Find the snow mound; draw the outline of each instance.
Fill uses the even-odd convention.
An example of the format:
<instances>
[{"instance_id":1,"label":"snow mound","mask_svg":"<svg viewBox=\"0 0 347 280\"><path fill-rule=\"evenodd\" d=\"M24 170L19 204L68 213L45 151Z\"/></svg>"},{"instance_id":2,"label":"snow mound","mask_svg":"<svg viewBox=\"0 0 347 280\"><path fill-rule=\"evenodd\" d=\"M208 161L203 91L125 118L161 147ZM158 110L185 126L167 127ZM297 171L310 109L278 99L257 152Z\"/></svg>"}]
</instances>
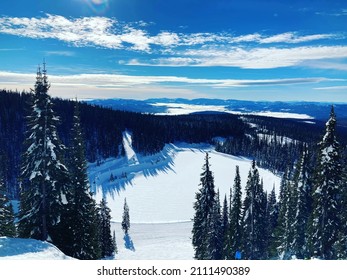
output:
<instances>
[{"instance_id":1,"label":"snow mound","mask_svg":"<svg viewBox=\"0 0 347 280\"><path fill-rule=\"evenodd\" d=\"M59 260L74 259L69 257L64 254L56 247L50 243L32 239L11 238L5 237L0 237L0 259L15 260L23 260L27 259L34 260Z\"/></svg>"}]
</instances>

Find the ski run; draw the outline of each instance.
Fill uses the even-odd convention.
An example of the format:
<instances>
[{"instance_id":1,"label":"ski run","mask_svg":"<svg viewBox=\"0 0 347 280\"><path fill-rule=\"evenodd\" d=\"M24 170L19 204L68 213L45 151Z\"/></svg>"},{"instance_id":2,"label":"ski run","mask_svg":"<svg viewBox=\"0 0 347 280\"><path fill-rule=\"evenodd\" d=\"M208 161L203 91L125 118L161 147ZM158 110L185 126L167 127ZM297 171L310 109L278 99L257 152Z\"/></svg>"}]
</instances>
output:
<instances>
[{"instance_id":1,"label":"ski run","mask_svg":"<svg viewBox=\"0 0 347 280\"><path fill-rule=\"evenodd\" d=\"M136 154L132 147L131 133L127 131L122 134L125 152L123 157L106 159L102 162L89 164L88 173L92 190L98 203L105 196L111 209L112 221L112 230L115 230L118 252L114 258L124 260L136 259L141 260L171 260L192 260L194 255L191 239L192 221L194 214L193 204L195 199L195 193L199 190L200 176L205 156L207 151L210 157L211 169L215 179L215 186L219 190L221 198L228 197L235 175L236 166L239 165L242 186L245 186L248 173L251 167L251 159L237 157L216 152L212 146L205 144L191 144L183 143L167 144L161 152L153 155L147 156ZM1 238L0 247L8 249L0 251L0 259L70 259L59 252L57 248L48 243L32 240ZM268 193L275 187L277 194L280 186L280 177L265 169L259 168L260 175L264 183L264 188ZM130 211L130 226L129 235L125 236L121 226L123 205L126 198Z\"/></svg>"}]
</instances>

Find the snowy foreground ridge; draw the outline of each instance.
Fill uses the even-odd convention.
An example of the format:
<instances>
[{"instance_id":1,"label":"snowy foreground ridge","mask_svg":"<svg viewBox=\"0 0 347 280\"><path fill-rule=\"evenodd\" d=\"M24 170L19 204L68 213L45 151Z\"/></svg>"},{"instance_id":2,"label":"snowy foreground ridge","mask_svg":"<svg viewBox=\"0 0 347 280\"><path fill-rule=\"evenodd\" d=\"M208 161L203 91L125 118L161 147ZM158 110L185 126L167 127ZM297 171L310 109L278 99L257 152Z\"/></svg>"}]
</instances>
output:
<instances>
[{"instance_id":1,"label":"snowy foreground ridge","mask_svg":"<svg viewBox=\"0 0 347 280\"><path fill-rule=\"evenodd\" d=\"M73 259L63 254L60 250L50 243L36 240L32 239L10 238L4 237L0 237L0 259L17 260L33 259L40 260L56 260Z\"/></svg>"},{"instance_id":2,"label":"snowy foreground ridge","mask_svg":"<svg viewBox=\"0 0 347 280\"><path fill-rule=\"evenodd\" d=\"M167 144L161 152L150 156L136 154L131 145L131 134L126 132L123 136L124 145L126 154L121 158L110 158L98 165L94 163L89 165L88 174L97 202L105 195L112 213L112 226L116 233L118 253L114 258L128 260L134 259L141 260L189 260L193 259L194 252L191 242L192 219L194 215L193 204L195 200L195 194L199 188L200 176L206 152L209 152L211 168L215 179L215 186L219 189L221 198L228 196L234 180L236 165L240 167L241 183L245 187L248 174L251 167L251 160L244 158L218 153L211 146L204 144L194 145L182 143L178 144ZM50 244L34 240L28 240L0 238L0 258L13 259L67 259L59 250ZM280 185L280 178L269 171L259 168L259 173L264 182L264 189L270 192L274 186L277 191ZM131 225L128 236L125 236L121 228L123 205L125 197L130 210L130 219Z\"/></svg>"}]
</instances>

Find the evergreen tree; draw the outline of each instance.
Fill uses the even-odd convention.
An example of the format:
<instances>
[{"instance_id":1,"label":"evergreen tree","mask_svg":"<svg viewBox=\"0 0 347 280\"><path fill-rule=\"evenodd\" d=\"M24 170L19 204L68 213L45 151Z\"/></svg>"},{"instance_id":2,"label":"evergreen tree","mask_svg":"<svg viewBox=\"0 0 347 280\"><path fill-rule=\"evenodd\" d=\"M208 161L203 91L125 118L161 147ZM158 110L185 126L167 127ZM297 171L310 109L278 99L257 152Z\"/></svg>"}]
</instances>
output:
<instances>
[{"instance_id":1,"label":"evergreen tree","mask_svg":"<svg viewBox=\"0 0 347 280\"><path fill-rule=\"evenodd\" d=\"M10 202L7 196L6 186L5 185L1 175L0 176L0 236L15 237L16 235L16 230L14 222L14 216L12 204Z\"/></svg>"},{"instance_id":2,"label":"evergreen tree","mask_svg":"<svg viewBox=\"0 0 347 280\"><path fill-rule=\"evenodd\" d=\"M278 224L278 220L279 212L277 200L276 198L275 187L273 187L273 188L270 194L269 194L267 206L267 217L268 221L267 224L268 252L268 258L272 259L277 257L277 249L275 243L276 234L275 236L275 230Z\"/></svg>"},{"instance_id":3,"label":"evergreen tree","mask_svg":"<svg viewBox=\"0 0 347 280\"><path fill-rule=\"evenodd\" d=\"M116 247L115 232L113 232L114 236L112 238L111 231L111 217L110 213L111 211L109 207L107 206L107 202L105 198L103 198L100 203L99 209L101 219L100 226L100 232L101 252L101 256L102 258L112 256L116 251Z\"/></svg>"},{"instance_id":4,"label":"evergreen tree","mask_svg":"<svg viewBox=\"0 0 347 280\"><path fill-rule=\"evenodd\" d=\"M229 254L229 258L234 259L237 251L241 251L242 241L242 202L242 198L241 179L239 170L239 166L236 166L236 172L234 180L233 190L233 194L230 207L230 214L229 237L230 243Z\"/></svg>"},{"instance_id":5,"label":"evergreen tree","mask_svg":"<svg viewBox=\"0 0 347 280\"><path fill-rule=\"evenodd\" d=\"M245 259L264 259L266 255L266 199L262 184L261 184L258 170L256 167L255 161L253 161L251 170L250 170L246 186L246 196L244 201L243 218L243 253Z\"/></svg>"},{"instance_id":6,"label":"evergreen tree","mask_svg":"<svg viewBox=\"0 0 347 280\"><path fill-rule=\"evenodd\" d=\"M90 191L90 186L87 174L87 162L85 156L85 148L83 135L81 130L78 104L76 101L71 134L71 146L69 152L69 164L71 189L68 196L69 204L69 208L67 206L65 223L61 230L65 236L64 240L69 240L69 242L65 241L61 246L68 255L80 259L99 259L101 255L100 246L100 240L98 227L99 221L99 216L96 203Z\"/></svg>"},{"instance_id":7,"label":"evergreen tree","mask_svg":"<svg viewBox=\"0 0 347 280\"><path fill-rule=\"evenodd\" d=\"M225 195L223 203L222 214L222 232L223 248L223 252L222 259L226 259L228 254L229 246L228 247L229 237L229 214L228 205L227 196Z\"/></svg>"},{"instance_id":8,"label":"evergreen tree","mask_svg":"<svg viewBox=\"0 0 347 280\"><path fill-rule=\"evenodd\" d=\"M122 226L123 232L124 230L125 235L127 235L130 228L130 221L129 208L127 204L126 197L124 201L123 213Z\"/></svg>"},{"instance_id":9,"label":"evergreen tree","mask_svg":"<svg viewBox=\"0 0 347 280\"><path fill-rule=\"evenodd\" d=\"M67 185L68 174L67 169L63 162L64 151L65 147L60 142L57 132L57 127L59 120L53 111L51 99L48 92L50 86L48 82L45 67L42 72L39 67L37 74L35 88L32 93L32 99L31 112L27 119L27 126L25 146L25 152L22 157L21 182L21 193L19 219L19 223L18 228L20 237L37 239L42 240L49 240L56 244L60 243L59 236L59 225L62 221L62 215L67 202L68 183Z\"/></svg>"},{"instance_id":10,"label":"evergreen tree","mask_svg":"<svg viewBox=\"0 0 347 280\"><path fill-rule=\"evenodd\" d=\"M279 258L284 259L290 259L294 255L292 246L294 229L293 231L294 216L296 203L294 188L292 180L290 180L290 173L288 169L283 175L281 182L280 190L279 211L278 224L275 230L275 240Z\"/></svg>"},{"instance_id":11,"label":"evergreen tree","mask_svg":"<svg viewBox=\"0 0 347 280\"><path fill-rule=\"evenodd\" d=\"M209 215L208 219L209 225L209 231L207 239L207 247L208 255L207 259L212 260L221 260L223 257L223 234L222 221L221 210L220 212L221 207L219 197L219 190L216 195L216 198L212 211Z\"/></svg>"},{"instance_id":12,"label":"evergreen tree","mask_svg":"<svg viewBox=\"0 0 347 280\"><path fill-rule=\"evenodd\" d=\"M313 188L313 209L311 231L311 236L312 256L324 259L335 259L338 253L334 249L335 242L338 240L341 224L339 212L341 209L341 200L342 193L341 189L342 177L342 170L340 154L340 145L336 138L336 118L333 106L330 113L330 117L326 124L325 134L319 145L319 151L317 159L317 165L315 173L315 180Z\"/></svg>"},{"instance_id":13,"label":"evergreen tree","mask_svg":"<svg viewBox=\"0 0 347 280\"><path fill-rule=\"evenodd\" d=\"M296 173L294 177L294 188L296 191L296 201L294 217L293 224L293 239L292 243L293 253L297 258L302 259L308 256L307 240L307 229L308 221L310 214L310 205L311 188L309 178L309 174L308 151L306 147L304 147L303 154L296 168Z\"/></svg>"},{"instance_id":14,"label":"evergreen tree","mask_svg":"<svg viewBox=\"0 0 347 280\"><path fill-rule=\"evenodd\" d=\"M210 220L213 215L212 215L215 203L215 195L214 179L211 169L210 171L209 156L206 152L205 161L203 168L203 172L201 173L200 184L200 188L196 195L196 200L194 203L194 207L195 213L193 221L192 238L192 243L194 248L195 254L194 258L203 260L204 259L209 259L208 243L209 233Z\"/></svg>"}]
</instances>

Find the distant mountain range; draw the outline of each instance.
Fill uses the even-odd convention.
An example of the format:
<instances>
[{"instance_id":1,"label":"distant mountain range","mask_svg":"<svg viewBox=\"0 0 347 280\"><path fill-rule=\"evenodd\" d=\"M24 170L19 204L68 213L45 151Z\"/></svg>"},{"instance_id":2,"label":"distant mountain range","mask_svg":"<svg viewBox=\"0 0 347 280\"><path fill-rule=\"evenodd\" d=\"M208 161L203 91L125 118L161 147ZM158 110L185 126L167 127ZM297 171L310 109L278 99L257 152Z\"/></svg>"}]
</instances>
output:
<instances>
[{"instance_id":1,"label":"distant mountain range","mask_svg":"<svg viewBox=\"0 0 347 280\"><path fill-rule=\"evenodd\" d=\"M160 99L134 100L128 99L98 99L87 101L88 103L119 110L155 114L170 114L168 115L182 114L201 113L205 112L247 114L253 114L274 117L288 118L326 120L328 117L332 105L334 105L335 111L340 124L347 124L347 103L335 103L337 104L318 102L280 102L258 101L227 100L215 99L194 99L192 100L179 98L175 99L162 98Z\"/></svg>"}]
</instances>

